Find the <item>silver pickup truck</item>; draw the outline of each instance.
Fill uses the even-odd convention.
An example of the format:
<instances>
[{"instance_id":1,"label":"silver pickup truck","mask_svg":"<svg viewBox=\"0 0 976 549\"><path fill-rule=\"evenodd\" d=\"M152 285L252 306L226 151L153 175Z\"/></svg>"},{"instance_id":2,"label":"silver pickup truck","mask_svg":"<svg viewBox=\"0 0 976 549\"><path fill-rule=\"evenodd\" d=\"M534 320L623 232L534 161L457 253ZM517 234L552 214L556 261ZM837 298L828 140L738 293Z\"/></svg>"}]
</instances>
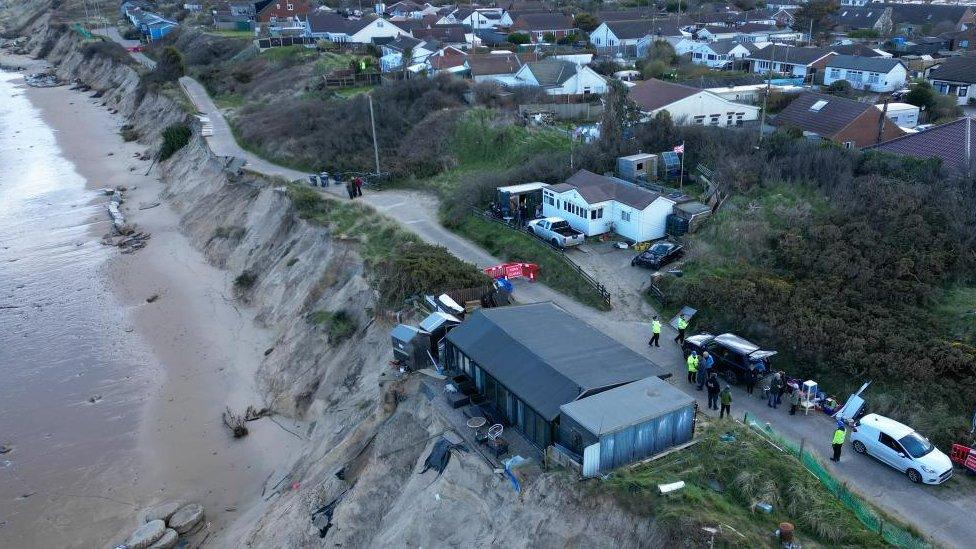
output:
<instances>
[{"instance_id":1,"label":"silver pickup truck","mask_svg":"<svg viewBox=\"0 0 976 549\"><path fill-rule=\"evenodd\" d=\"M566 220L556 217L547 217L528 222L528 230L538 237L557 247L565 248L578 245L584 242L585 235L571 227Z\"/></svg>"}]
</instances>

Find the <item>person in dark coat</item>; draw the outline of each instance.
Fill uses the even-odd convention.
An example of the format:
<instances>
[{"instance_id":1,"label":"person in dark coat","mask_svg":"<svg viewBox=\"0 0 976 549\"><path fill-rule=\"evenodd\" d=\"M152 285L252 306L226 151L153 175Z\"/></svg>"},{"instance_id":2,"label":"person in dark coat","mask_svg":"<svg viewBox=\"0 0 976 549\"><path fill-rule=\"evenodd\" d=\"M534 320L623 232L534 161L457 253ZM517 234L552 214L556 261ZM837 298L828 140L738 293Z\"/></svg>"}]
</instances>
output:
<instances>
[{"instance_id":1,"label":"person in dark coat","mask_svg":"<svg viewBox=\"0 0 976 549\"><path fill-rule=\"evenodd\" d=\"M346 182L345 186L347 191L348 197L351 199L355 198L355 189L352 181L351 180Z\"/></svg>"},{"instance_id":2,"label":"person in dark coat","mask_svg":"<svg viewBox=\"0 0 976 549\"><path fill-rule=\"evenodd\" d=\"M752 395L754 391L755 386L757 382L757 373L754 367L751 364L750 367L744 375L744 382L747 394Z\"/></svg>"},{"instance_id":3,"label":"person in dark coat","mask_svg":"<svg viewBox=\"0 0 976 549\"><path fill-rule=\"evenodd\" d=\"M711 372L705 384L708 396L708 407L713 410L719 410L718 402L720 390L720 384L716 374Z\"/></svg>"}]
</instances>

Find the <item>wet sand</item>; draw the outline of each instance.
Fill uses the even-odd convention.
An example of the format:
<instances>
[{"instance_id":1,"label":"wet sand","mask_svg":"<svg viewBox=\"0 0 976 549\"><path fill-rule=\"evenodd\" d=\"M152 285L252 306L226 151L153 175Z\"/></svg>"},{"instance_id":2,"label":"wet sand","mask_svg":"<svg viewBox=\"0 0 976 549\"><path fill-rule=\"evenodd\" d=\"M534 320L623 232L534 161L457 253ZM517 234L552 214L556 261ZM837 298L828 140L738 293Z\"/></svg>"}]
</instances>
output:
<instances>
[{"instance_id":1,"label":"wet sand","mask_svg":"<svg viewBox=\"0 0 976 549\"><path fill-rule=\"evenodd\" d=\"M166 205L138 211L139 204L157 203L162 187L155 169L146 177L149 162L133 158L147 147L122 141L119 130L124 121L86 93L60 88L28 89L27 97L56 132L58 147L91 189L121 185L130 188L124 209L127 221L152 234L148 247L132 255L121 255L114 248L99 273L119 307L118 346L145 347L151 355L143 369L118 381L133 394L129 406L140 407L139 418L124 437L128 442L109 446L107 454L77 456L78 475L84 476L83 486L68 486L74 494L83 489L83 497L62 496L64 486L47 486L40 475L21 479L26 485L36 485L38 495L36 512L35 524L11 524L17 537L6 539L16 546L101 546L116 542L137 525L138 510L165 499L197 500L205 506L211 532L222 528L259 499L265 479L276 470L279 478L300 441L267 419L249 423L250 436L235 441L221 422L221 412L228 406L238 410L263 404L253 387L254 373L265 351L273 342L273 333L254 324L251 311L231 299L231 275L210 265L179 231L179 215ZM93 224L88 237L97 242L109 229L109 224ZM304 433L303 427L278 418L286 427ZM4 528L0 528L0 545L6 545ZM24 521L27 513L18 513L17 521ZM160 298L148 304L147 299L155 294Z\"/></svg>"}]
</instances>

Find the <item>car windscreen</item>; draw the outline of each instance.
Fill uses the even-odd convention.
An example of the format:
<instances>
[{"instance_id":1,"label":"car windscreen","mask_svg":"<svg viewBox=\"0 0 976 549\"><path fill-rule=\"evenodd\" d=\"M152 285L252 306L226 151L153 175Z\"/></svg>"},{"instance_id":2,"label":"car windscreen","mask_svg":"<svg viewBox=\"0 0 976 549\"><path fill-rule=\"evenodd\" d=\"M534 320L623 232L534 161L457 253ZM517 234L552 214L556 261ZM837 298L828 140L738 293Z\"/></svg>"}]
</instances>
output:
<instances>
[{"instance_id":1,"label":"car windscreen","mask_svg":"<svg viewBox=\"0 0 976 549\"><path fill-rule=\"evenodd\" d=\"M662 255L666 253L670 250L670 246L667 244L659 243L651 247L649 251L653 254L658 255Z\"/></svg>"},{"instance_id":2,"label":"car windscreen","mask_svg":"<svg viewBox=\"0 0 976 549\"><path fill-rule=\"evenodd\" d=\"M935 448L928 440L916 433L910 433L899 440L899 441L906 451L914 458L919 458L931 452Z\"/></svg>"}]
</instances>

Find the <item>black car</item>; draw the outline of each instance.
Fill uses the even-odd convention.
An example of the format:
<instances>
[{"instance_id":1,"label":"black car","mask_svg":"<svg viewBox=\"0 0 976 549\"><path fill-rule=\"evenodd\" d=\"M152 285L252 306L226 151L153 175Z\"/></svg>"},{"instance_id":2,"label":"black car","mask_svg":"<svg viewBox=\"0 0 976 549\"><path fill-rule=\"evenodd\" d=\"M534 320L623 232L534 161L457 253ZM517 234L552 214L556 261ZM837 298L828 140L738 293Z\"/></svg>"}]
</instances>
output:
<instances>
[{"instance_id":1,"label":"black car","mask_svg":"<svg viewBox=\"0 0 976 549\"><path fill-rule=\"evenodd\" d=\"M686 337L683 346L683 352L685 357L695 350L700 358L705 350L715 359L714 370L723 375L731 382L737 382L744 379L745 375L750 369L755 372L757 378L762 378L772 370L769 360L777 352L764 350L758 346L738 336L728 333L716 336L706 333Z\"/></svg>"},{"instance_id":2,"label":"black car","mask_svg":"<svg viewBox=\"0 0 976 549\"><path fill-rule=\"evenodd\" d=\"M648 249L632 259L631 265L655 269L659 269L678 258L683 254L683 246L673 242L659 242L654 244Z\"/></svg>"}]
</instances>

